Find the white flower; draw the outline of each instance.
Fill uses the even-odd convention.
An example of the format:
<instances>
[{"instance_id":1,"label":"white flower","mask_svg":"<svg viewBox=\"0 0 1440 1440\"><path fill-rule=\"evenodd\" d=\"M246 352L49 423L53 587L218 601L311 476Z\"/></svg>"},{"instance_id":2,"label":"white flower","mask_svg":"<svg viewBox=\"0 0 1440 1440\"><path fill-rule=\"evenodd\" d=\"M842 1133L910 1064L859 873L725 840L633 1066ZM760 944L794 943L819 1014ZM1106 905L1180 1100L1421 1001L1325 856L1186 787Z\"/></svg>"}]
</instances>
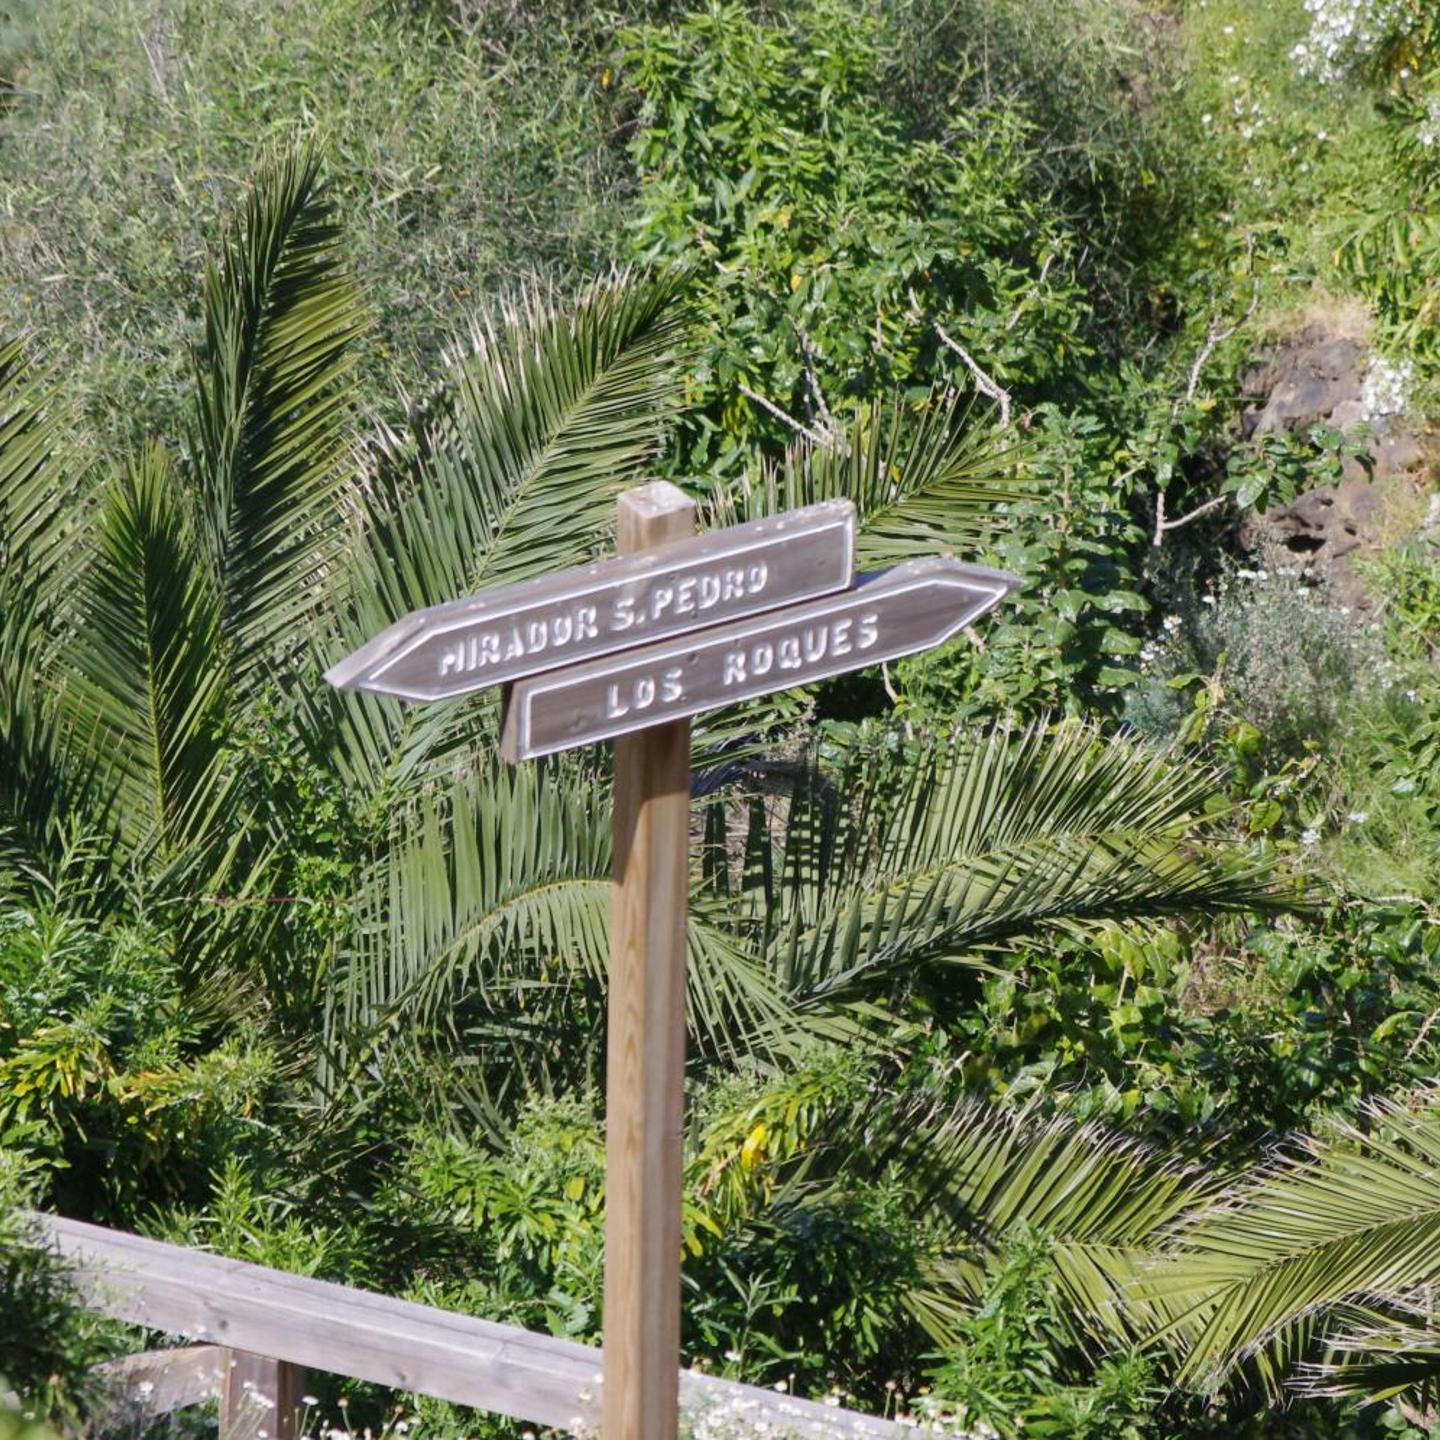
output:
<instances>
[{"instance_id":1,"label":"white flower","mask_svg":"<svg viewBox=\"0 0 1440 1440\"><path fill-rule=\"evenodd\" d=\"M1399 414L1406 407L1414 374L1414 365L1410 360L1393 361L1384 357L1377 357L1372 360L1362 386L1361 404L1363 419L1368 420Z\"/></svg>"},{"instance_id":2,"label":"white flower","mask_svg":"<svg viewBox=\"0 0 1440 1440\"><path fill-rule=\"evenodd\" d=\"M1331 84L1341 79L1404 25L1408 0L1305 0L1304 8L1310 19L1309 36L1290 52L1299 72L1324 84Z\"/></svg>"},{"instance_id":3,"label":"white flower","mask_svg":"<svg viewBox=\"0 0 1440 1440\"><path fill-rule=\"evenodd\" d=\"M1317 843L1320 837L1318 830L1312 828L1308 828L1302 832L1301 838L1301 843L1307 846L1312 846Z\"/></svg>"},{"instance_id":4,"label":"white flower","mask_svg":"<svg viewBox=\"0 0 1440 1440\"><path fill-rule=\"evenodd\" d=\"M1363 825L1369 820L1368 812L1362 811L1350 811L1347 816L1347 820L1353 824Z\"/></svg>"},{"instance_id":5,"label":"white flower","mask_svg":"<svg viewBox=\"0 0 1440 1440\"><path fill-rule=\"evenodd\" d=\"M1235 34L1235 27L1232 23L1223 27L1223 32L1226 36Z\"/></svg>"},{"instance_id":6,"label":"white flower","mask_svg":"<svg viewBox=\"0 0 1440 1440\"><path fill-rule=\"evenodd\" d=\"M1426 117L1417 128L1416 137L1422 146L1431 147L1440 139L1440 96L1428 101Z\"/></svg>"},{"instance_id":7,"label":"white flower","mask_svg":"<svg viewBox=\"0 0 1440 1440\"><path fill-rule=\"evenodd\" d=\"M1213 117L1210 112L1204 112L1201 117L1201 124L1208 125L1212 123Z\"/></svg>"},{"instance_id":8,"label":"white flower","mask_svg":"<svg viewBox=\"0 0 1440 1440\"><path fill-rule=\"evenodd\" d=\"M1416 783L1413 778L1407 777L1403 777L1395 782L1391 787L1392 793L1399 794L1408 794L1413 793L1416 788Z\"/></svg>"}]
</instances>

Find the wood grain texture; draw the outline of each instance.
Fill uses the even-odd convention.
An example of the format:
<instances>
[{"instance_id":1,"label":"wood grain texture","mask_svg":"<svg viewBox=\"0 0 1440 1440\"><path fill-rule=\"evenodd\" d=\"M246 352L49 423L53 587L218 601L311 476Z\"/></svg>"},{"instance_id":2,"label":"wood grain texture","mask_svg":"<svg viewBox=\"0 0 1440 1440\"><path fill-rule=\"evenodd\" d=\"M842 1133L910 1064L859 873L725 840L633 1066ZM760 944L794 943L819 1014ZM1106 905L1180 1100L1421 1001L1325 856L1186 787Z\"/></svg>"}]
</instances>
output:
<instances>
[{"instance_id":1,"label":"wood grain texture","mask_svg":"<svg viewBox=\"0 0 1440 1440\"><path fill-rule=\"evenodd\" d=\"M222 1351L222 1382L220 1399L219 1440L294 1440L298 1432L302 1397L305 1390L305 1372L303 1368L279 1359L242 1350L228 1349Z\"/></svg>"},{"instance_id":2,"label":"wood grain texture","mask_svg":"<svg viewBox=\"0 0 1440 1440\"><path fill-rule=\"evenodd\" d=\"M39 1216L46 1238L69 1263L75 1282L92 1310L193 1340L222 1339L227 1345L310 1367L500 1413L531 1423L594 1432L600 1421L602 1351L590 1346L54 1216ZM794 1436L798 1440L900 1440L910 1433L895 1422L687 1371L678 1374L682 1407L695 1416L721 1410L751 1429L763 1421L772 1437Z\"/></svg>"},{"instance_id":3,"label":"wood grain texture","mask_svg":"<svg viewBox=\"0 0 1440 1440\"><path fill-rule=\"evenodd\" d=\"M142 1427L135 1424L136 1420L163 1415L217 1398L221 1391L225 1351L216 1346L201 1345L137 1353L100 1364L92 1372L103 1384L106 1397L95 1425L97 1435L122 1430L138 1433Z\"/></svg>"},{"instance_id":4,"label":"wood grain texture","mask_svg":"<svg viewBox=\"0 0 1440 1440\"><path fill-rule=\"evenodd\" d=\"M602 1431L607 1440L676 1440L678 1411L686 929L690 779L690 725L680 720L617 739L614 754L614 876L608 1009L604 1325L605 1377ZM617 540L623 554L679 539L693 530L695 507L676 487L661 482L628 492L619 501Z\"/></svg>"},{"instance_id":5,"label":"wood grain texture","mask_svg":"<svg viewBox=\"0 0 1440 1440\"><path fill-rule=\"evenodd\" d=\"M198 1341L206 1341L412 1392L424 1393L544 1425L565 1427L588 1414L583 1395L598 1391L599 1353L594 1349L457 1314L55 1217L44 1217L45 1228L62 1255L76 1265L76 1278L91 1307L105 1314ZM598 1408L589 1406L590 1424L598 1422Z\"/></svg>"}]
</instances>

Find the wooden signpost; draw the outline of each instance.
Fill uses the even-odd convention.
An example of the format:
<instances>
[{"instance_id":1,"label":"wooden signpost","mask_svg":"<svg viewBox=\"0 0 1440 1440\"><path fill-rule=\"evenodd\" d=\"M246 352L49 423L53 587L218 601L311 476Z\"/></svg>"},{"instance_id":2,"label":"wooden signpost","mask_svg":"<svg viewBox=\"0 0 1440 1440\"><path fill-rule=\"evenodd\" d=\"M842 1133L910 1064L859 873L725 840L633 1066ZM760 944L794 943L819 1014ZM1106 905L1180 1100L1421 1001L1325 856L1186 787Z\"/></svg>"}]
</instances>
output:
<instances>
[{"instance_id":1,"label":"wooden signpost","mask_svg":"<svg viewBox=\"0 0 1440 1440\"><path fill-rule=\"evenodd\" d=\"M675 1440L678 1410L685 975L690 777L690 717L704 711L908 655L940 643L989 610L1019 583L1013 575L940 557L917 558L873 577L854 578L855 516L849 501L828 502L696 537L693 504L675 486L661 482L634 488L619 499L617 558L412 613L330 669L330 683L418 700L446 699L499 683L510 684L500 750L512 762L614 739L614 882L608 1015L606 1203L602 1440Z\"/></svg>"}]
</instances>

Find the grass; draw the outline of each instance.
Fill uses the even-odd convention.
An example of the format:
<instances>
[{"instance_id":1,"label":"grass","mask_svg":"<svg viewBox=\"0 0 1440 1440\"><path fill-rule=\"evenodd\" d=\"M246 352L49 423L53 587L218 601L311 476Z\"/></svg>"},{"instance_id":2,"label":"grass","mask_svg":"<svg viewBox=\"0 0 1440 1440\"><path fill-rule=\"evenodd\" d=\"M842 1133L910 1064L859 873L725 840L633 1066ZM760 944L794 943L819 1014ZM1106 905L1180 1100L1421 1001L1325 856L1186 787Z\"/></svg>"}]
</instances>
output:
<instances>
[{"instance_id":1,"label":"grass","mask_svg":"<svg viewBox=\"0 0 1440 1440\"><path fill-rule=\"evenodd\" d=\"M506 37L458 31L439 10L362 0L322 0L238 8L218 0L75 0L45 7L26 0L0 35L0 63L11 84L0 152L0 329L31 328L76 379L83 410L103 438L125 440L144 428L174 433L195 329L198 280L207 248L265 146L302 128L325 136L357 272L371 296L378 324L366 361L370 395L377 401L434 360L439 342L482 297L530 272L567 278L606 264L624 181L602 63L606 17L540 7L539 21Z\"/></svg>"}]
</instances>

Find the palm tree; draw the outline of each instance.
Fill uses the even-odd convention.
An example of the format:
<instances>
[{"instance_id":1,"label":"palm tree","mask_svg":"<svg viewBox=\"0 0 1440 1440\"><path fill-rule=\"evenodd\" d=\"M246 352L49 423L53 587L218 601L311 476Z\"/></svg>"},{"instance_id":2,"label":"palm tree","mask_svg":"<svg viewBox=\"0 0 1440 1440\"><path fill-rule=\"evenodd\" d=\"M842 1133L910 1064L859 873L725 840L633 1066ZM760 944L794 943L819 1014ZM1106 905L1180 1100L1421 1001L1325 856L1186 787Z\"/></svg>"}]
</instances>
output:
<instances>
[{"instance_id":1,"label":"palm tree","mask_svg":"<svg viewBox=\"0 0 1440 1440\"><path fill-rule=\"evenodd\" d=\"M327 665L409 609L560 568L604 549L617 494L654 464L684 392L685 277L612 274L566 302L534 288L472 325L402 425L363 436L353 368L365 321L313 147L299 144L267 163L206 279L190 428L179 444L152 443L114 467L89 460L76 440L56 379L17 342L0 347L0 844L15 893L39 903L70 875L65 901L96 919L137 910L161 917L178 968L211 1012L265 1024L306 1066L317 1123L296 1141L319 1152L411 1058L483 1114L502 1118L524 1094L597 1077L609 900L609 781L601 755L508 770L497 761L492 697L423 709L321 685ZM792 1055L817 1038L898 1046L894 1024L921 991L952 1004L955 974L1003 948L1111 925L1286 903L1271 876L1235 856L1206 820L1218 783L1201 765L1075 725L1011 725L942 741L885 743L794 761L776 794L753 794L745 763L797 710L786 697L696 726L697 761L712 768L700 813L690 939L692 1054L696 1073L723 1072L744 1054L783 1078ZM940 1243L913 1313L940 1338L1015 1215L1053 1222L1067 1247L1063 1273L1083 1324L1111 1314L1131 1248L1174 1217L1191 1180L1167 1168L1150 1198L1136 1199L1147 1160L1086 1132L1042 1131L1039 1162L989 1111L964 1107L937 1114L842 1112L828 1123L910 1137L885 1162L909 1167ZM716 523L830 495L856 501L865 563L977 545L1021 488L1025 446L996 440L938 396L917 411L898 404L857 413L845 443L758 465L738 492L700 494ZM1032 1177L1039 1164L1068 1179L1051 1207Z\"/></svg>"}]
</instances>

